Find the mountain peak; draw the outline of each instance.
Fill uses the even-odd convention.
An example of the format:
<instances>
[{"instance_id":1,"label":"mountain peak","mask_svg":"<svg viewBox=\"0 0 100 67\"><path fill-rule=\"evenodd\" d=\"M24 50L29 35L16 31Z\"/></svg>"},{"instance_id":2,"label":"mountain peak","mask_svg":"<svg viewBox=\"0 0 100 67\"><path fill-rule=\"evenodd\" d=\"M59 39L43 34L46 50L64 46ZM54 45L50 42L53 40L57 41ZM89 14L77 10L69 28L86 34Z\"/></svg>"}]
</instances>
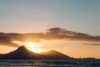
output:
<instances>
[{"instance_id":1,"label":"mountain peak","mask_svg":"<svg viewBox=\"0 0 100 67\"><path fill-rule=\"evenodd\" d=\"M24 46L19 47L16 51L13 52L27 52L29 50L25 48L27 47Z\"/></svg>"},{"instance_id":2,"label":"mountain peak","mask_svg":"<svg viewBox=\"0 0 100 67\"><path fill-rule=\"evenodd\" d=\"M45 52L37 53L29 51L28 49L23 46L20 47L16 50L10 53L5 55L2 57L0 57L2 59L36 59L34 60L39 59L53 59L51 60L57 59L55 60L64 59L70 59L70 57L61 53L54 50L49 50L51 51Z\"/></svg>"}]
</instances>

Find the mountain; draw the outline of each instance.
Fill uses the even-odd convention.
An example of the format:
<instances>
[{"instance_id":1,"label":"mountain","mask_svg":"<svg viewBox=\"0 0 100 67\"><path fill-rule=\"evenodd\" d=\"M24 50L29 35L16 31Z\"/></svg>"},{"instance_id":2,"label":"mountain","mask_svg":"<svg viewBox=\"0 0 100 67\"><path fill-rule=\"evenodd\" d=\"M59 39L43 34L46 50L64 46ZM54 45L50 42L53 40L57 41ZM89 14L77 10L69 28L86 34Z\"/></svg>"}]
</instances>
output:
<instances>
[{"instance_id":1,"label":"mountain","mask_svg":"<svg viewBox=\"0 0 100 67\"><path fill-rule=\"evenodd\" d=\"M53 59L51 60L57 59L55 60L64 59L72 59L70 57L61 53L54 50L51 50L47 52L38 53L32 52L27 49L23 46L21 47L20 47L16 50L10 53L4 55L0 55L0 59L36 59L34 60L41 59Z\"/></svg>"}]
</instances>

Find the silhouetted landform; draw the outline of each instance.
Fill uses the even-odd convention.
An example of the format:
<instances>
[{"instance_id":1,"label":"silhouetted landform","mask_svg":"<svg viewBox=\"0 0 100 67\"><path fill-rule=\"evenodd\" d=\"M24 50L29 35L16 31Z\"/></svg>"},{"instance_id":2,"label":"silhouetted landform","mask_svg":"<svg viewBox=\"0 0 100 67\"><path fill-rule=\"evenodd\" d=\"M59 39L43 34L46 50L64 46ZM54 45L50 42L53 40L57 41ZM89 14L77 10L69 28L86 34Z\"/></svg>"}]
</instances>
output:
<instances>
[{"instance_id":1,"label":"silhouetted landform","mask_svg":"<svg viewBox=\"0 0 100 67\"><path fill-rule=\"evenodd\" d=\"M35 59L33 60L41 59L45 59L43 60L48 59L53 60L57 59L55 60L66 59L70 59L72 58L68 56L54 50L51 50L47 52L38 53L32 52L28 50L27 51L27 47L26 49L23 45L22 47L20 47L16 50L10 53L2 55L0 55L0 59Z\"/></svg>"},{"instance_id":2,"label":"silhouetted landform","mask_svg":"<svg viewBox=\"0 0 100 67\"><path fill-rule=\"evenodd\" d=\"M99 60L100 62L100 59L92 58L74 58L66 55L62 53L58 52L54 50L51 50L47 52L37 53L30 51L26 48L23 46L20 47L16 50L10 53L6 54L2 54L0 55L0 59L19 59L19 60L23 59L27 59L30 60L28 59L35 60L82 60L80 61L84 60L85 62L85 60L87 61L90 60L88 61L93 60L91 61L97 60L95 61Z\"/></svg>"},{"instance_id":3,"label":"silhouetted landform","mask_svg":"<svg viewBox=\"0 0 100 67\"><path fill-rule=\"evenodd\" d=\"M10 46L19 46L11 42L12 40L21 41L40 41L42 39L46 40L50 40L55 39L53 40L58 39L73 40L78 40L91 41L95 41L100 42L100 36L96 36L90 35L85 33L75 32L65 29L57 27L58 28L51 28L46 31L48 32L42 33L2 33L1 31L0 36L0 46L2 44Z\"/></svg>"}]
</instances>

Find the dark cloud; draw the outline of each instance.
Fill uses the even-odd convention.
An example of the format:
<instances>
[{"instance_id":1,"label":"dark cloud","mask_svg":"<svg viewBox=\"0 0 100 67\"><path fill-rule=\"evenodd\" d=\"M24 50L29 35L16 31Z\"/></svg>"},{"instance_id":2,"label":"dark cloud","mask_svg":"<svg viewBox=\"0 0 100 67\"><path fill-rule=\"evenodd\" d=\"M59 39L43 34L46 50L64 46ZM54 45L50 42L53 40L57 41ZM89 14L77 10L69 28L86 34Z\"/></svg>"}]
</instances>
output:
<instances>
[{"instance_id":1,"label":"dark cloud","mask_svg":"<svg viewBox=\"0 0 100 67\"><path fill-rule=\"evenodd\" d=\"M11 42L15 40L16 41L40 41L42 39L46 40L47 39L54 39L52 40L57 39L64 39L69 40L67 39L72 40L82 40L91 41L95 41L100 42L100 36L93 36L88 34L77 32L71 31L63 28L55 27L56 28L51 28L46 31L48 32L42 33L22 33L24 34L18 33L2 33L1 31L0 36L0 45L5 45L15 47L20 45L13 43ZM95 45L100 45L96 43ZM93 43L92 45L94 45Z\"/></svg>"},{"instance_id":2,"label":"dark cloud","mask_svg":"<svg viewBox=\"0 0 100 67\"><path fill-rule=\"evenodd\" d=\"M96 41L100 41L100 36L94 36L84 33L76 32L68 30L63 28L55 27L56 28L52 28L48 29L46 33L48 36L49 38L49 36L62 39L64 38L65 39L69 39L82 40L87 40Z\"/></svg>"},{"instance_id":3,"label":"dark cloud","mask_svg":"<svg viewBox=\"0 0 100 67\"><path fill-rule=\"evenodd\" d=\"M10 46L13 47L17 47L19 45L12 43L10 36L4 33L0 33L0 45Z\"/></svg>"}]
</instances>

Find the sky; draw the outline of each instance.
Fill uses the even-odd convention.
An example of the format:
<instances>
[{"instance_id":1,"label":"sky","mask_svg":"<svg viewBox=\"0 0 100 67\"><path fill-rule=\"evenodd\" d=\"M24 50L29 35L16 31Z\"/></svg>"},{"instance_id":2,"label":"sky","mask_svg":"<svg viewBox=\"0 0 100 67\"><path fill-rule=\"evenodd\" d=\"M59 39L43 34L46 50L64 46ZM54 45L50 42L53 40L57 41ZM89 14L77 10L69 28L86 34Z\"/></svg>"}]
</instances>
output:
<instances>
[{"instance_id":1,"label":"sky","mask_svg":"<svg viewBox=\"0 0 100 67\"><path fill-rule=\"evenodd\" d=\"M68 29L73 31L86 33L94 35L100 35L100 6L100 0L0 0L0 32L16 32L21 33L38 32L43 31L49 28L54 27L60 27Z\"/></svg>"},{"instance_id":2,"label":"sky","mask_svg":"<svg viewBox=\"0 0 100 67\"><path fill-rule=\"evenodd\" d=\"M100 0L0 0L0 32L13 33L27 33L38 32L42 32L49 28L54 27L59 27L66 28L66 29L74 31L79 32L87 33L92 35L96 35L96 36L100 35ZM59 51L65 51L62 53L65 53L71 56L76 57L86 56L87 57L95 57L100 58L100 53L99 55L100 50L100 46L92 46L80 45L80 43L72 42L68 43L63 42L59 43L61 41L55 41L57 44L53 46L58 46L58 47L54 47ZM16 48L2 45L0 47L2 50L0 50L0 54L1 53L9 51L15 50ZM50 48L52 48L53 47L51 45ZM63 49L59 48L60 47L64 48ZM79 44L77 45L72 45L75 44ZM81 43L84 44L82 41ZM1 48L6 48L4 49ZM62 44L63 43L65 44ZM60 44L62 45L59 45ZM47 46L46 47L47 49Z\"/></svg>"},{"instance_id":3,"label":"sky","mask_svg":"<svg viewBox=\"0 0 100 67\"><path fill-rule=\"evenodd\" d=\"M20 43L23 43L25 47L25 45L32 48L31 49L31 50L34 49L32 50L37 49L52 50L55 50L66 55L76 58L99 58L100 60L100 45L98 46L94 45L98 43L99 45L100 43L100 42L91 41L93 42L89 41L82 41L68 40L43 40L39 42L36 42L31 42L32 43L33 43L32 46L31 44L27 44L30 43L30 42L26 42L27 43L23 42ZM12 47L14 46L10 47L12 46L2 45L0 43L0 54L5 54L16 50L18 47ZM17 41L16 43L18 44L19 42ZM34 43L36 43L35 45ZM5 49L2 49L3 48Z\"/></svg>"}]
</instances>

